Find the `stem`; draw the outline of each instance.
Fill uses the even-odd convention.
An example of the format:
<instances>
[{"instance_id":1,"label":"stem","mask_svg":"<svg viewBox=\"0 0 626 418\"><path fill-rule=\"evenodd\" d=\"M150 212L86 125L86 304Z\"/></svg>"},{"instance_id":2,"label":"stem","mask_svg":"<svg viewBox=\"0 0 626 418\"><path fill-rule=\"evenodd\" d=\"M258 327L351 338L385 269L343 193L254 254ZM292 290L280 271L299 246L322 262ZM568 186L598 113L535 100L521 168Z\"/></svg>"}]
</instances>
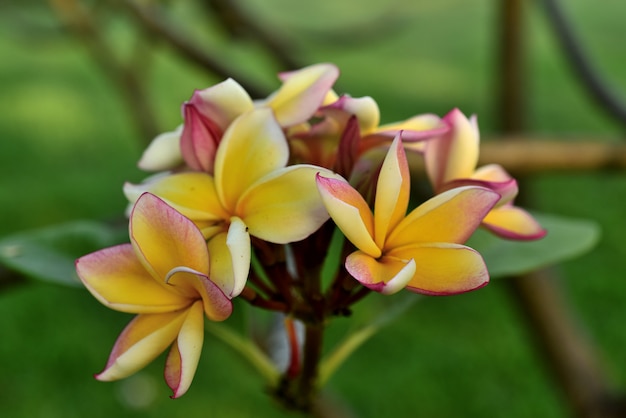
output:
<instances>
[{"instance_id":1,"label":"stem","mask_svg":"<svg viewBox=\"0 0 626 418\"><path fill-rule=\"evenodd\" d=\"M275 393L276 397L280 401L282 405L289 409L305 412L310 412L315 402L317 395L318 386L319 367L322 353L323 337L325 329L324 324L320 322L305 322L305 339L303 351L303 362L299 375L293 376L288 372L283 377Z\"/></svg>"},{"instance_id":2,"label":"stem","mask_svg":"<svg viewBox=\"0 0 626 418\"><path fill-rule=\"evenodd\" d=\"M322 353L323 337L325 328L323 323L307 323L305 326L305 337L304 356L298 391L298 399L300 404L304 406L306 410L310 409L316 395L318 386L317 381L320 361Z\"/></svg>"}]
</instances>

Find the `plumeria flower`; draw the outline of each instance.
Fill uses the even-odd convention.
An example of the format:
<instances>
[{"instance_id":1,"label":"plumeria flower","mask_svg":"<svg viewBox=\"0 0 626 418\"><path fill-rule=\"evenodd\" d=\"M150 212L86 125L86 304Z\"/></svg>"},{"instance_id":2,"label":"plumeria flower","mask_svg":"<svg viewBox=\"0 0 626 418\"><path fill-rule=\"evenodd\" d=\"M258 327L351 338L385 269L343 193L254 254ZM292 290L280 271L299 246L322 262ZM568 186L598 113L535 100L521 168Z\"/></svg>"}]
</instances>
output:
<instances>
[{"instance_id":1,"label":"plumeria flower","mask_svg":"<svg viewBox=\"0 0 626 418\"><path fill-rule=\"evenodd\" d=\"M317 64L294 71L278 74L282 82L281 87L267 98L255 103L242 86L231 78L207 89L195 91L190 100L183 105L184 122L183 127L165 136L170 140L164 140L162 135L156 138L141 158L140 167L151 171L175 168L181 160L172 158L172 144L175 140L180 148L180 153L188 167L194 170L207 172L213 174L216 151L225 131L237 117L254 109L265 108L272 109L280 126L284 128L301 123L311 118L317 109L329 100L330 89L339 75L337 67L331 64ZM172 161L168 167L161 161Z\"/></svg>"},{"instance_id":2,"label":"plumeria flower","mask_svg":"<svg viewBox=\"0 0 626 418\"><path fill-rule=\"evenodd\" d=\"M203 342L204 330L204 316L213 321L221 321L229 317L232 311L232 302L209 276L209 253L203 235L193 223L155 196L145 193L137 200L130 218L130 243L107 248L85 256L77 260L76 267L79 277L87 288L101 303L114 310L138 314L127 326L116 341L108 361L103 371L96 375L97 380L110 381L124 378L138 371L171 346L165 365L165 379L175 398L180 397L188 390L196 370Z\"/></svg>"},{"instance_id":3,"label":"plumeria flower","mask_svg":"<svg viewBox=\"0 0 626 418\"><path fill-rule=\"evenodd\" d=\"M429 200L406 215L409 199L410 184L408 162L399 134L393 141L382 165L378 181L373 213L361 195L347 182L318 175L317 182L322 199L330 215L336 224L357 249L346 258L345 267L351 275L365 286L381 293L391 294L405 288L411 291L432 295L444 295L464 292L479 288L487 284L489 277L485 264L479 253L463 244L480 224L483 218L499 199L498 194L484 187L462 187L447 191Z\"/></svg>"},{"instance_id":4,"label":"plumeria flower","mask_svg":"<svg viewBox=\"0 0 626 418\"><path fill-rule=\"evenodd\" d=\"M398 133L402 130L405 147L419 151L423 149L422 141L444 134L450 128L435 114L424 114L415 116L406 120L389 124L380 125L380 113L377 103L370 97L355 98L345 95L319 109L317 113L318 121L293 127L288 133L289 138L297 158L301 161L306 161L332 169L349 178L359 158L368 151L382 146L387 147Z\"/></svg>"},{"instance_id":5,"label":"plumeria flower","mask_svg":"<svg viewBox=\"0 0 626 418\"><path fill-rule=\"evenodd\" d=\"M501 198L497 205L483 220L483 226L499 236L510 239L523 240L530 240L542 237L547 233L532 216L525 210L513 205L513 201L518 192L517 182L499 165L491 164L476 169L479 153L479 133L477 121L475 115L468 119L459 109L454 109L442 119L451 127L449 131L443 136L427 142L425 150L425 163L428 176L436 192L441 192L448 189L465 185L476 185L489 188L499 193Z\"/></svg>"},{"instance_id":6,"label":"plumeria flower","mask_svg":"<svg viewBox=\"0 0 626 418\"><path fill-rule=\"evenodd\" d=\"M137 185L125 184L124 192L131 202L144 192L150 192L162 198L198 225L207 239L212 261L210 275L229 297L237 296L245 286L250 264L250 235L272 243L282 244L302 240L314 232L329 218L316 189L315 176L319 172L329 177L337 177L327 169L310 165L287 165L289 158L289 146L281 128L270 109L262 108L244 114L231 123L224 135L216 151L214 175L203 172L186 172L160 176L146 183Z\"/></svg>"}]
</instances>

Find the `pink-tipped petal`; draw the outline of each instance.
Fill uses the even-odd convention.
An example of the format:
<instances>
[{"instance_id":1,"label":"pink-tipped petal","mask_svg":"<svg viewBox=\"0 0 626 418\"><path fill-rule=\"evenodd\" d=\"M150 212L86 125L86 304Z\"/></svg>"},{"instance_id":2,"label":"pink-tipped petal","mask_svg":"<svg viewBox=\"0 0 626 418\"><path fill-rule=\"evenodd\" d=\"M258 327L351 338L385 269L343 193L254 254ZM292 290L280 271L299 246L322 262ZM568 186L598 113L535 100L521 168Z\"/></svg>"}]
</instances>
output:
<instances>
[{"instance_id":1,"label":"pink-tipped petal","mask_svg":"<svg viewBox=\"0 0 626 418\"><path fill-rule=\"evenodd\" d=\"M146 269L152 273L155 278L164 280L172 268L183 266L202 272L209 272L209 255L203 235L197 227L188 219L154 195L145 192L137 201L131 214L130 223L130 229L131 241L138 257Z\"/></svg>"},{"instance_id":2,"label":"pink-tipped petal","mask_svg":"<svg viewBox=\"0 0 626 418\"><path fill-rule=\"evenodd\" d=\"M76 263L76 270L81 280L93 296L106 306L115 310L132 313L161 313L181 309L189 304L189 300L179 294L168 289L166 284L155 280L138 260L133 249L130 244L123 244L95 252L80 258Z\"/></svg>"},{"instance_id":3,"label":"pink-tipped petal","mask_svg":"<svg viewBox=\"0 0 626 418\"><path fill-rule=\"evenodd\" d=\"M426 171L435 189L439 190L444 183L455 179L471 177L478 161L479 147L479 138L476 134L476 129L468 119L457 109L453 109L442 119L449 125L450 129L446 134L427 142L425 154Z\"/></svg>"},{"instance_id":4,"label":"pink-tipped petal","mask_svg":"<svg viewBox=\"0 0 626 418\"><path fill-rule=\"evenodd\" d=\"M183 323L177 338L172 345L167 357L164 374L166 382L173 392L172 398L178 398L187 392L190 386L196 371L202 349L204 334L204 319L202 303L198 301L187 310L187 316Z\"/></svg>"},{"instance_id":5,"label":"pink-tipped petal","mask_svg":"<svg viewBox=\"0 0 626 418\"><path fill-rule=\"evenodd\" d=\"M373 238L374 230L374 218L367 204L361 195L344 180L333 179L317 175L317 181L318 189L324 204L330 216L346 237L359 249L370 256L376 258L381 255L381 250L376 244Z\"/></svg>"},{"instance_id":6,"label":"pink-tipped petal","mask_svg":"<svg viewBox=\"0 0 626 418\"><path fill-rule=\"evenodd\" d=\"M347 256L345 266L347 271L357 280L367 287L375 291L385 294L393 294L403 289L411 280L416 272L416 263L412 260L404 260L393 257L383 256L377 259L370 256L360 251L357 251Z\"/></svg>"},{"instance_id":7,"label":"pink-tipped petal","mask_svg":"<svg viewBox=\"0 0 626 418\"><path fill-rule=\"evenodd\" d=\"M321 106L339 75L339 71L337 67L331 64L317 64L295 71L278 75L283 81L283 85L271 96L267 100L265 104L273 109L279 124L285 128L305 121L312 117L316 110Z\"/></svg>"},{"instance_id":8,"label":"pink-tipped petal","mask_svg":"<svg viewBox=\"0 0 626 418\"><path fill-rule=\"evenodd\" d=\"M289 150L287 141L283 132L269 109L260 109L247 113L235 120L225 134L218 150L215 165L215 175L216 189L221 202L232 213L240 196L255 182L267 174L286 166L289 158Z\"/></svg>"},{"instance_id":9,"label":"pink-tipped petal","mask_svg":"<svg viewBox=\"0 0 626 418\"><path fill-rule=\"evenodd\" d=\"M483 221L483 226L502 238L514 240L533 240L541 238L546 235L547 231L525 210L511 205L507 205L495 208L487 215Z\"/></svg>"},{"instance_id":10,"label":"pink-tipped petal","mask_svg":"<svg viewBox=\"0 0 626 418\"><path fill-rule=\"evenodd\" d=\"M146 171L163 171L172 169L182 164L183 160L180 148L180 140L183 126L179 126L175 131L163 133L154 138L144 152L138 164L139 168Z\"/></svg>"},{"instance_id":11,"label":"pink-tipped petal","mask_svg":"<svg viewBox=\"0 0 626 418\"><path fill-rule=\"evenodd\" d=\"M375 227L374 236L377 247L382 248L389 232L405 217L409 201L410 185L410 175L407 161L400 134L398 134L392 143L384 160L380 171L377 185L374 212L374 219Z\"/></svg>"},{"instance_id":12,"label":"pink-tipped petal","mask_svg":"<svg viewBox=\"0 0 626 418\"><path fill-rule=\"evenodd\" d=\"M489 164L476 169L471 178L474 179L487 181L494 182L503 182L510 181L512 177L503 167L497 164Z\"/></svg>"},{"instance_id":13,"label":"pink-tipped petal","mask_svg":"<svg viewBox=\"0 0 626 418\"><path fill-rule=\"evenodd\" d=\"M253 109L254 105L252 100L246 91L235 80L229 79L203 90L195 91L189 103L198 109L201 115L210 120L223 132L240 115Z\"/></svg>"},{"instance_id":14,"label":"pink-tipped petal","mask_svg":"<svg viewBox=\"0 0 626 418\"><path fill-rule=\"evenodd\" d=\"M379 124L380 118L380 110L373 98L367 96L358 98L353 98L349 96L342 96L335 102L329 105L326 109L337 109L348 113L348 114L356 116L361 134L366 135L376 130Z\"/></svg>"},{"instance_id":15,"label":"pink-tipped petal","mask_svg":"<svg viewBox=\"0 0 626 418\"><path fill-rule=\"evenodd\" d=\"M181 152L184 159L188 166L195 170L209 173L213 172L215 156L217 148L223 133L217 124L210 119L202 115L196 107L191 103L185 103L183 109L185 124L181 135L180 146Z\"/></svg>"},{"instance_id":16,"label":"pink-tipped petal","mask_svg":"<svg viewBox=\"0 0 626 418\"><path fill-rule=\"evenodd\" d=\"M501 196L496 206L498 207L506 204L512 201L518 195L518 185L516 180L512 178L504 181L491 181L471 178L469 179L459 179L448 182L442 186L440 192L456 188L471 186L487 188L497 193Z\"/></svg>"},{"instance_id":17,"label":"pink-tipped petal","mask_svg":"<svg viewBox=\"0 0 626 418\"><path fill-rule=\"evenodd\" d=\"M117 339L104 370L95 376L99 381L112 381L128 377L143 368L163 352L175 339L187 315L186 309L169 313L149 314L142 314L137 316L130 322Z\"/></svg>"},{"instance_id":18,"label":"pink-tipped petal","mask_svg":"<svg viewBox=\"0 0 626 418\"><path fill-rule=\"evenodd\" d=\"M488 271L480 254L471 248L462 245L446 243L431 243L427 244L410 246L391 251L389 255L401 259L413 259L417 266L416 273L407 285L406 289L415 292L430 295L448 295L462 293L477 289L486 285L489 280Z\"/></svg>"},{"instance_id":19,"label":"pink-tipped petal","mask_svg":"<svg viewBox=\"0 0 626 418\"><path fill-rule=\"evenodd\" d=\"M216 283L205 274L187 267L176 267L170 271L166 277L166 282L175 289L190 295L194 299L202 298L205 312L208 318L214 321L221 321L226 319L232 314L232 304L230 300Z\"/></svg>"},{"instance_id":20,"label":"pink-tipped petal","mask_svg":"<svg viewBox=\"0 0 626 418\"><path fill-rule=\"evenodd\" d=\"M500 197L497 193L485 188L475 187L461 187L444 192L430 199L412 211L391 233L385 243L385 249L396 248L417 243L439 242L464 243L480 224L485 216L497 202Z\"/></svg>"},{"instance_id":21,"label":"pink-tipped petal","mask_svg":"<svg viewBox=\"0 0 626 418\"><path fill-rule=\"evenodd\" d=\"M450 130L449 126L443 122L441 118L433 114L421 114L403 121L382 125L378 127L376 134L385 136L389 138L393 138L402 130L402 137L405 147L418 144L411 144L414 142L419 142L444 134Z\"/></svg>"}]
</instances>

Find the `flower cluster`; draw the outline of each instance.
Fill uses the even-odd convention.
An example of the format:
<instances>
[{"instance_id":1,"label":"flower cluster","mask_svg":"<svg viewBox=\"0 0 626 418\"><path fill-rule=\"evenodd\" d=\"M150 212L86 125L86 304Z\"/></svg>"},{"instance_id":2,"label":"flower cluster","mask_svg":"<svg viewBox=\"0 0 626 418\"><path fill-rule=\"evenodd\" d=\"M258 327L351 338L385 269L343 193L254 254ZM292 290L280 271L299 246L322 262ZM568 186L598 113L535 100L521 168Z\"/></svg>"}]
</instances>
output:
<instances>
[{"instance_id":1,"label":"flower cluster","mask_svg":"<svg viewBox=\"0 0 626 418\"><path fill-rule=\"evenodd\" d=\"M101 250L76 260L77 274L98 301L115 310L137 314L117 339L105 369L95 377L101 380L115 380L131 375L169 348L165 369L165 379L177 398L187 391L195 374L203 341L204 319L223 321L232 313L232 299L239 296L254 305L284 312L303 321L321 321L346 310L369 290L390 294L404 289L429 295L445 295L469 291L487 285L489 276L481 255L463 244L481 224L498 235L512 239L536 239L546 233L528 213L512 204L518 185L500 166L492 165L476 169L479 136L475 117L468 119L457 109L442 118L430 114L420 115L394 124L381 125L378 106L373 99L337 95L332 88L340 72L331 64L319 64L279 75L283 85L264 100L254 101L236 81L230 79L194 94L183 106L183 124L174 131L156 137L138 163L143 170L158 172L139 184L126 184L123 191L132 205L129 225L130 243ZM422 155L434 195L408 213L411 190L407 152ZM325 259L335 226L348 238L340 252L346 257L327 289L321 288L320 267ZM255 257L264 270L264 275L249 266Z\"/></svg>"}]
</instances>

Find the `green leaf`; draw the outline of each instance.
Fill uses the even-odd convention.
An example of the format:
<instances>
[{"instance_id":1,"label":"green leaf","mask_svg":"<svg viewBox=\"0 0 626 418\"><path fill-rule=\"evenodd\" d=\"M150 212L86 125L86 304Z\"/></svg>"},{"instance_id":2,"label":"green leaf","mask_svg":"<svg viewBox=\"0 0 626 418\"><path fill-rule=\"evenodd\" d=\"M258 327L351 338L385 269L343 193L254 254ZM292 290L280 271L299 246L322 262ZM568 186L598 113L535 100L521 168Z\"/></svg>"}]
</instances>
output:
<instances>
[{"instance_id":1,"label":"green leaf","mask_svg":"<svg viewBox=\"0 0 626 418\"><path fill-rule=\"evenodd\" d=\"M217 323L209 321L205 321L205 329L216 337L220 339L227 344L237 352L253 366L265 380L270 387L275 387L278 383L280 379L280 373L274 365L269 357L250 339L244 337L231 329L226 325L222 323Z\"/></svg>"},{"instance_id":2,"label":"green leaf","mask_svg":"<svg viewBox=\"0 0 626 418\"><path fill-rule=\"evenodd\" d=\"M90 221L76 221L68 223L31 231L23 232L3 238L0 242L0 262L8 268L19 272L34 279L72 286L82 286L74 267L75 260L81 256L97 250L123 242L127 234L127 230L114 229L104 224Z\"/></svg>"},{"instance_id":3,"label":"green leaf","mask_svg":"<svg viewBox=\"0 0 626 418\"><path fill-rule=\"evenodd\" d=\"M543 214L532 214L548 232L544 238L534 241L512 241L501 239L483 230L478 230L466 244L478 251L484 256L491 278L523 274L577 257L591 250L599 241L600 229L598 224L589 220L575 219Z\"/></svg>"},{"instance_id":4,"label":"green leaf","mask_svg":"<svg viewBox=\"0 0 626 418\"><path fill-rule=\"evenodd\" d=\"M352 353L383 328L391 323L407 312L414 304L418 300L422 299L421 295L404 291L395 295L382 295L374 293L370 295L368 300L361 304L361 313L365 312L367 322L346 336L322 361L319 368L318 385L323 386L328 380Z\"/></svg>"}]
</instances>

